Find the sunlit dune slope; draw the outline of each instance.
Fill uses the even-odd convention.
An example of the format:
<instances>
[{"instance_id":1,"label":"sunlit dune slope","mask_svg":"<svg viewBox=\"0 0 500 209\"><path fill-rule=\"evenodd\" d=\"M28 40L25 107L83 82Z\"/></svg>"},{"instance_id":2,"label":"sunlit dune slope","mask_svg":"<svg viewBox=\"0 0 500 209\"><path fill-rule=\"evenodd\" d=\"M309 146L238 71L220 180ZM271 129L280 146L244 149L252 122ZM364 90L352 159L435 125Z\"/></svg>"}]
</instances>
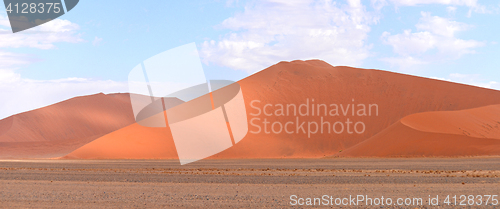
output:
<instances>
[{"instance_id":1,"label":"sunlit dune slope","mask_svg":"<svg viewBox=\"0 0 500 209\"><path fill-rule=\"evenodd\" d=\"M136 123L102 137L95 141L84 146L68 155L67 158L103 159L173 159L177 158L177 154L172 139L171 141L170 130L167 128L150 128L141 126Z\"/></svg>"}]
</instances>

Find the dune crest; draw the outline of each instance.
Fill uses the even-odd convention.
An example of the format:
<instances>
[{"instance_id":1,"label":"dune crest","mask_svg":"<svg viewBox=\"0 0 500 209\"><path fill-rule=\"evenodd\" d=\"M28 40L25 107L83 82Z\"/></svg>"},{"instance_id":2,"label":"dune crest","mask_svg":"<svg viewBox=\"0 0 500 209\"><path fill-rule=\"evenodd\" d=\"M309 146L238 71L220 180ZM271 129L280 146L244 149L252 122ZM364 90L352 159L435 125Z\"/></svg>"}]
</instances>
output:
<instances>
[{"instance_id":1,"label":"dune crest","mask_svg":"<svg viewBox=\"0 0 500 209\"><path fill-rule=\"evenodd\" d=\"M491 106L469 109L461 111L442 111L413 114L405 117L401 119L401 123L416 130L424 132L450 134L463 135L478 138L483 138L500 139L500 105L491 105Z\"/></svg>"},{"instance_id":2,"label":"dune crest","mask_svg":"<svg viewBox=\"0 0 500 209\"><path fill-rule=\"evenodd\" d=\"M496 155L500 155L500 105L492 105L478 108L456 111L444 111L420 113L407 116L380 133L369 139L337 155L339 156L352 157L413 157L417 156L438 157L477 156Z\"/></svg>"}]
</instances>

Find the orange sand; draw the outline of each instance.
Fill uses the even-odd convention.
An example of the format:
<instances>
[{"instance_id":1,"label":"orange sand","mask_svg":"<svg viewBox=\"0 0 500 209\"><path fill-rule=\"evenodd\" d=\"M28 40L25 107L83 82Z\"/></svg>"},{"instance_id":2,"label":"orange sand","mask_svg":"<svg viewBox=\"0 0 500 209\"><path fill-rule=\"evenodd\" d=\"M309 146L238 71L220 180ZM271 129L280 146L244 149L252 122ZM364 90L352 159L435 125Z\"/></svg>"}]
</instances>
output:
<instances>
[{"instance_id":1,"label":"orange sand","mask_svg":"<svg viewBox=\"0 0 500 209\"><path fill-rule=\"evenodd\" d=\"M128 94L98 94L94 95L77 97L55 104L28 112L22 113L0 120L0 158L26 158L55 157L64 155L108 133L112 132L135 122L132 112Z\"/></svg>"},{"instance_id":2,"label":"orange sand","mask_svg":"<svg viewBox=\"0 0 500 209\"><path fill-rule=\"evenodd\" d=\"M497 153L496 144L499 140L491 138L475 138L477 143L468 136L455 134L457 130L451 124L442 130L438 123L431 126L426 126L409 119L398 122L402 118L409 115L423 112L460 110L480 107L489 105L500 104L500 91L431 79L377 70L342 67L334 67L320 60L305 61L281 62L239 81L245 101L248 114L257 112L250 105L251 100L260 100L260 109L265 104L303 104L308 99L315 99L315 103L334 104L352 104L354 98L356 104L377 104L379 108L379 115L370 117L350 116L327 117L331 122L344 121L348 118L352 121L363 121L366 125L366 131L362 134L318 134L309 139L306 134L267 134L263 133L257 134L248 133L246 137L234 146L212 157L213 158L311 158L335 155L341 150L343 155L351 153L355 156L373 152L372 146L385 150L380 156L391 155L451 155L455 153L466 155L482 153L486 155ZM71 153L67 157L88 159L123 158L135 159L154 158L177 158L170 132L131 125L102 137ZM475 122L471 124L462 123L464 130L476 136L491 134ZM288 121L295 121L295 116L269 116L260 115L261 120L266 118L270 121L278 121L284 124ZM413 146L401 149L399 137L419 135L411 138L415 143L404 143ZM317 116L300 117L301 120L319 120ZM347 151L348 148L364 147L360 152ZM433 147L434 142L445 147L441 149ZM446 148L450 147L462 150L450 152ZM414 130L408 126L415 127L425 131ZM253 116L248 115L249 125ZM255 131L255 127L249 126L250 131ZM478 113L477 117L482 117L482 113ZM470 116L455 116L467 118ZM447 119L445 114L442 119ZM393 134L392 139L388 134ZM434 117L430 121L435 121Z\"/></svg>"},{"instance_id":3,"label":"orange sand","mask_svg":"<svg viewBox=\"0 0 500 209\"><path fill-rule=\"evenodd\" d=\"M339 154L339 156L360 157L402 157L425 156L446 156L446 157L469 156L500 155L500 105L493 105L484 107L458 111L417 113L408 116L371 138Z\"/></svg>"},{"instance_id":4,"label":"orange sand","mask_svg":"<svg viewBox=\"0 0 500 209\"><path fill-rule=\"evenodd\" d=\"M177 158L177 154L174 145L169 128L154 128L144 127L136 123L102 137L78 149L67 156L67 158L103 159L172 159Z\"/></svg>"}]
</instances>

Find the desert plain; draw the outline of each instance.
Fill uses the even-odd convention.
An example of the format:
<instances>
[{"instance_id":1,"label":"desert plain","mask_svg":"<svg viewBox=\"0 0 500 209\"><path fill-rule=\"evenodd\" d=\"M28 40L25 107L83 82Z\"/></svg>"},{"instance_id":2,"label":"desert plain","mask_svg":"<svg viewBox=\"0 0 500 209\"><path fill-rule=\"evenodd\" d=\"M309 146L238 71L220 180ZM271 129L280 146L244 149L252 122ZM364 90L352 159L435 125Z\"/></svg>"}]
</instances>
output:
<instances>
[{"instance_id":1,"label":"desert plain","mask_svg":"<svg viewBox=\"0 0 500 209\"><path fill-rule=\"evenodd\" d=\"M399 198L422 198L421 205L383 205L367 207L363 201L358 205L316 205L316 207L350 208L497 208L491 200L486 204L470 206L448 205L443 203L446 196L475 195L500 195L500 157L472 157L468 158L339 158L317 159L263 159L203 160L183 166L179 165L178 160L4 160L0 162L0 208L205 208L300 208L309 206L292 205L291 195L295 195L299 198L320 198L324 195L343 198L359 195L375 198L390 198L395 201ZM428 196L440 196L439 206L429 206Z\"/></svg>"}]
</instances>

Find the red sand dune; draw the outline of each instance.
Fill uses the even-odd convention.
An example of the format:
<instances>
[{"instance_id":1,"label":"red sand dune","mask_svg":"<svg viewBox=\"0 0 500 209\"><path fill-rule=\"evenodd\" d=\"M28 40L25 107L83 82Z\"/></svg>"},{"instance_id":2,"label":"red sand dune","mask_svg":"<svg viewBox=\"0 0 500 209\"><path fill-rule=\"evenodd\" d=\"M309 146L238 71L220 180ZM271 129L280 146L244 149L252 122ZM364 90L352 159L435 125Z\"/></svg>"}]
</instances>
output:
<instances>
[{"instance_id":1,"label":"red sand dune","mask_svg":"<svg viewBox=\"0 0 500 209\"><path fill-rule=\"evenodd\" d=\"M363 121L366 125L366 131L361 134L350 134L346 132L339 134L330 133L314 134L310 139L306 133L287 134L283 132L279 134L253 133L248 133L246 137L234 146L211 157L215 158L291 158L322 157L336 154L340 150L345 150L379 133L406 116L419 112L460 110L496 104L500 104L500 91L384 71L346 67L334 67L322 61L316 60L304 61L281 62L244 79L238 82L241 86L248 114L258 112L249 104L254 100L260 100L260 103L254 105L262 109L265 104L273 104L271 108L267 109L268 113L276 110L275 104L294 104L298 106L309 99L317 104L376 104L380 107L378 116L346 116L324 117L332 123L339 121L345 122L348 118L352 121ZM131 125L94 141L68 155L72 158L90 158L94 159L113 158L176 158L172 137L168 129L164 129L166 136L157 129L140 127L136 125ZM268 116L260 115L260 121L266 119L272 122L284 123L297 120L295 116ZM301 121L320 121L320 116L300 116ZM254 116L249 115L249 132L254 132L258 129L250 124ZM164 146L169 147L162 152L159 148ZM151 147L155 154L150 153Z\"/></svg>"},{"instance_id":2,"label":"red sand dune","mask_svg":"<svg viewBox=\"0 0 500 209\"><path fill-rule=\"evenodd\" d=\"M80 147L102 136L131 124L135 122L132 112L128 94L114 94L106 95L101 93L94 95L78 97L45 107L31 111L22 113L0 120L0 158L25 158L56 157L63 156Z\"/></svg>"},{"instance_id":3,"label":"red sand dune","mask_svg":"<svg viewBox=\"0 0 500 209\"><path fill-rule=\"evenodd\" d=\"M494 105L477 108L458 111L444 111L420 113L409 115L373 137L353 147L342 152L337 156L354 157L403 157L426 156L446 156L446 157L469 156L500 155L500 105Z\"/></svg>"}]
</instances>

